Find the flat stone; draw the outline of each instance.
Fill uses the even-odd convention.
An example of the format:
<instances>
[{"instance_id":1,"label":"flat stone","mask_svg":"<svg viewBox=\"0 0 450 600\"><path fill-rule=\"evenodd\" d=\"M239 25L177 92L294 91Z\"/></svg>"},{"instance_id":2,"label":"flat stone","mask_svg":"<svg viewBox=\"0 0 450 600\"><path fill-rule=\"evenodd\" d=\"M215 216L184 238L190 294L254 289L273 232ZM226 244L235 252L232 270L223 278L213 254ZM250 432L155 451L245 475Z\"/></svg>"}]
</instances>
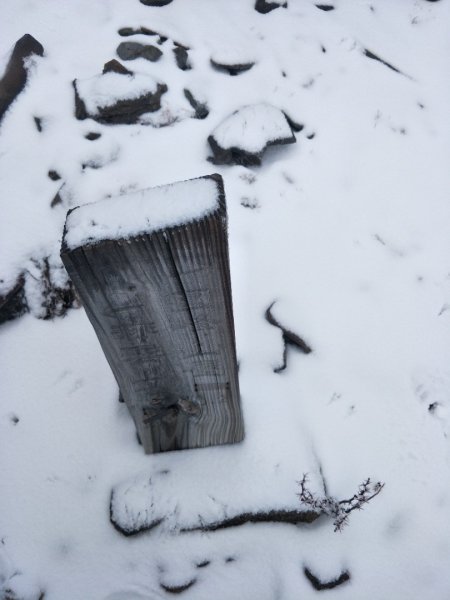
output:
<instances>
[{"instance_id":1,"label":"flat stone","mask_svg":"<svg viewBox=\"0 0 450 600\"><path fill-rule=\"evenodd\" d=\"M144 58L152 62L156 62L162 56L162 52L156 47L152 45L146 45L135 42L121 42L116 50L119 57L123 60L134 60L138 58Z\"/></svg>"}]
</instances>

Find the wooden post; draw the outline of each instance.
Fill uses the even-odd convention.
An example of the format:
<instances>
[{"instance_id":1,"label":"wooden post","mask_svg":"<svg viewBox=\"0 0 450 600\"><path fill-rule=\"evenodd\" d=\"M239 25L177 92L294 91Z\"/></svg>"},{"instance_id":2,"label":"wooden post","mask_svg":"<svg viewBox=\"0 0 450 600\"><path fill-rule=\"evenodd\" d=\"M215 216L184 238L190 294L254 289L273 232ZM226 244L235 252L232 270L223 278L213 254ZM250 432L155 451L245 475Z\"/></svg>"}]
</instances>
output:
<instances>
[{"instance_id":1,"label":"wooden post","mask_svg":"<svg viewBox=\"0 0 450 600\"><path fill-rule=\"evenodd\" d=\"M216 197L211 209L196 216L190 215L188 222L162 228L147 226L148 216L143 214L142 231L129 237L108 235L111 239L91 239L80 244L71 242L74 221L84 225L83 209L88 219L93 217L88 207L80 207L68 212L62 247L62 259L77 289L135 423L146 453L150 453L238 442L243 439L243 423L240 405L228 254L226 205L222 181L218 174L142 192L149 195L178 186L187 207L194 199L189 197L197 188L189 184L208 186ZM115 200L115 205L122 203L123 215L133 208L132 194ZM107 213L112 201L107 200L95 204ZM103 225L91 219L91 228Z\"/></svg>"}]
</instances>

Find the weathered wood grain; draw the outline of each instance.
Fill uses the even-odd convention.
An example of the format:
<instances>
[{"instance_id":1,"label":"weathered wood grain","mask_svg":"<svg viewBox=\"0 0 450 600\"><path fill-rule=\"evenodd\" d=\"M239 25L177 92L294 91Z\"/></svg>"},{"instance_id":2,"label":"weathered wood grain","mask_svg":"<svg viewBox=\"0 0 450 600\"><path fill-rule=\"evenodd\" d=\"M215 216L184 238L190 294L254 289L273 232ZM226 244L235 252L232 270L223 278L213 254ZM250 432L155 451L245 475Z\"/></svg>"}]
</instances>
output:
<instances>
[{"instance_id":1,"label":"weathered wood grain","mask_svg":"<svg viewBox=\"0 0 450 600\"><path fill-rule=\"evenodd\" d=\"M225 197L220 176L208 176L214 179L220 191L219 205L216 211L198 221L126 239L103 241L69 250L63 244L62 259L77 289L135 423L145 451L149 453L238 442L244 438L243 423L240 405L229 267Z\"/></svg>"}]
</instances>

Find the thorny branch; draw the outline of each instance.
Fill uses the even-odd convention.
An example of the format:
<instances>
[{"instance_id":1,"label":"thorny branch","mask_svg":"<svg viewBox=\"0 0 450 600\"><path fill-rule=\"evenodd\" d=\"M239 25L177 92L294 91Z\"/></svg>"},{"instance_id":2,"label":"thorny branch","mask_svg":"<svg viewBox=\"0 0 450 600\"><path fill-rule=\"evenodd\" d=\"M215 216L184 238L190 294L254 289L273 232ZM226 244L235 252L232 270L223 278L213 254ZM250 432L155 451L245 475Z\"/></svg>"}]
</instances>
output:
<instances>
[{"instance_id":1,"label":"thorny branch","mask_svg":"<svg viewBox=\"0 0 450 600\"><path fill-rule=\"evenodd\" d=\"M319 511L333 518L334 532L341 532L348 523L350 513L355 510L362 510L364 505L380 493L385 484L381 482L372 483L370 477L360 485L357 492L349 499L339 500L330 496L318 497L307 488L308 478L306 473L302 478L298 483L300 487L300 491L297 495L301 502L305 504L315 511Z\"/></svg>"}]
</instances>

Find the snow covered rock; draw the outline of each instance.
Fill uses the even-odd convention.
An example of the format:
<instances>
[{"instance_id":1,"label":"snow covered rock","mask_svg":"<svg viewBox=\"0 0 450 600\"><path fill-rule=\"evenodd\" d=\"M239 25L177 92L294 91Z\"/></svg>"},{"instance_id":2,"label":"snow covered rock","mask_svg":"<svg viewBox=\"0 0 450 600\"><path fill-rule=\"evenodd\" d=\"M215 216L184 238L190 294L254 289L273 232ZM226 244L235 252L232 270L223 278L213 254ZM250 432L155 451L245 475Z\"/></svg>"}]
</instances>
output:
<instances>
[{"instance_id":1,"label":"snow covered rock","mask_svg":"<svg viewBox=\"0 0 450 600\"><path fill-rule=\"evenodd\" d=\"M0 121L11 104L17 96L24 88L27 80L27 69L25 65L24 60L34 54L42 56L44 52L44 48L31 34L26 34L16 42L2 79L0 81Z\"/></svg>"},{"instance_id":2,"label":"snow covered rock","mask_svg":"<svg viewBox=\"0 0 450 600\"><path fill-rule=\"evenodd\" d=\"M295 143L296 139L285 115L281 110L269 104L263 103L244 107L225 119L212 133L207 139L214 155L209 159L215 164L234 164L248 166L261 164L262 157L267 147L273 145Z\"/></svg>"},{"instance_id":3,"label":"snow covered rock","mask_svg":"<svg viewBox=\"0 0 450 600\"><path fill-rule=\"evenodd\" d=\"M110 124L129 124L136 123L141 115L148 112L153 112L159 109L161 105L161 96L168 90L167 86L148 75L139 73L121 73L109 70L105 73L83 80L74 80L76 117L80 120L91 118L101 123Z\"/></svg>"}]
</instances>

